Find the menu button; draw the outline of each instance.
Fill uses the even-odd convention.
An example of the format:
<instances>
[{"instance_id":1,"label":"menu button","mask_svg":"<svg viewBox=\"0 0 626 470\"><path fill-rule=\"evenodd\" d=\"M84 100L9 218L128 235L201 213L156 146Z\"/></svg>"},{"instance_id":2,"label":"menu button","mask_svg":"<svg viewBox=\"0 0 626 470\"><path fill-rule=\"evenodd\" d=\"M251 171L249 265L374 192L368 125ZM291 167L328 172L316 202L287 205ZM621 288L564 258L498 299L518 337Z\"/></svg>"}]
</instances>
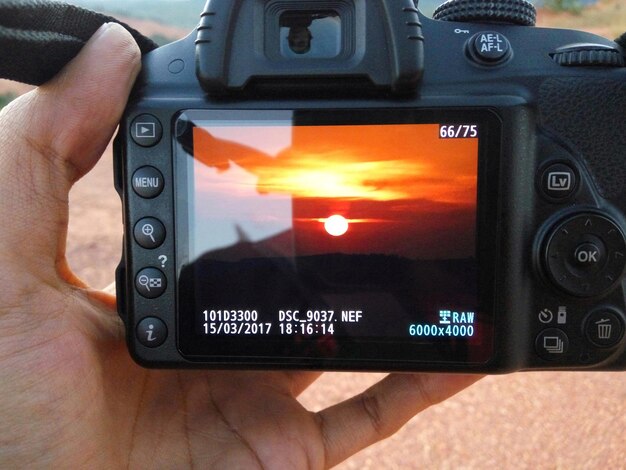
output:
<instances>
[{"instance_id":1,"label":"menu button","mask_svg":"<svg viewBox=\"0 0 626 470\"><path fill-rule=\"evenodd\" d=\"M153 167L149 166L145 166L136 170L132 177L132 186L136 194L144 198L153 198L159 195L162 191L164 187L164 181L163 176L160 171Z\"/></svg>"}]
</instances>

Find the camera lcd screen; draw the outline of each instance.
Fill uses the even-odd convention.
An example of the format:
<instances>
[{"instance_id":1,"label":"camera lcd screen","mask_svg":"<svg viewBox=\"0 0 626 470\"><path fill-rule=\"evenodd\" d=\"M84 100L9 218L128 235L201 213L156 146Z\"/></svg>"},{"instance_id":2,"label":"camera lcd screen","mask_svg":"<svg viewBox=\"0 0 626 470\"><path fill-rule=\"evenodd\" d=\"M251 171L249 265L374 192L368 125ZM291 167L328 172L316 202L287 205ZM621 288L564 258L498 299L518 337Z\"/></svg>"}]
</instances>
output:
<instances>
[{"instance_id":1,"label":"camera lcd screen","mask_svg":"<svg viewBox=\"0 0 626 470\"><path fill-rule=\"evenodd\" d=\"M185 112L179 120L177 184L186 188L186 198L179 200L177 219L179 279L179 348L188 356L228 356L336 359L414 360L480 362L491 355L493 318L480 300L481 283L477 247L480 154L486 152L487 121L475 115L436 120L434 114L392 111L334 112L306 111Z\"/></svg>"}]
</instances>

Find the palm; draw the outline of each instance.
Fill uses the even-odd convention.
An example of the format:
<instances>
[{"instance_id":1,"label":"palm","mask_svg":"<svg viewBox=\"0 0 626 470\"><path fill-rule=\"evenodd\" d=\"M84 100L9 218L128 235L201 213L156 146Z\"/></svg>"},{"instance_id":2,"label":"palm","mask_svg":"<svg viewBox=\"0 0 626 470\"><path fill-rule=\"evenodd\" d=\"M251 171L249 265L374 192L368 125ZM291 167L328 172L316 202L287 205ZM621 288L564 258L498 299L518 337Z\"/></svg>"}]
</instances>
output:
<instances>
[{"instance_id":1,"label":"palm","mask_svg":"<svg viewBox=\"0 0 626 470\"><path fill-rule=\"evenodd\" d=\"M71 318L72 312L64 310L56 311L44 322L27 332L29 348L4 357L2 368L14 372L2 382L21 390L29 389L28 400L21 405L42 412L42 425L33 436L31 429L14 430L22 439L40 443L55 443L51 448L40 447L41 459L61 459L64 463L93 464L111 465L113 455L118 466L138 465L175 466L191 463L220 468L320 468L324 466L324 446L319 417L305 410L295 398L317 375L313 373L253 372L158 371L141 369L132 362L120 337L115 314L94 303L75 291L70 302L62 296L57 300L46 294L42 308L50 309L51 305L80 305L87 316ZM41 375L24 375L35 364ZM30 309L40 302L30 297Z\"/></svg>"}]
</instances>

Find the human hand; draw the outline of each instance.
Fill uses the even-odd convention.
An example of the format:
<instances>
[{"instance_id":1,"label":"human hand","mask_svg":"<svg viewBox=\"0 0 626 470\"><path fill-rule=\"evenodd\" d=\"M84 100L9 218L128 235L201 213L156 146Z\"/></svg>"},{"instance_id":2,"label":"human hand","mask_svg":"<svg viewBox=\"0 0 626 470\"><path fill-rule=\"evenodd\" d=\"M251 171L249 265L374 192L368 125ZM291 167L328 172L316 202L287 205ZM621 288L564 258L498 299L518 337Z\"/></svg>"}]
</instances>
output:
<instances>
[{"instance_id":1,"label":"human hand","mask_svg":"<svg viewBox=\"0 0 626 470\"><path fill-rule=\"evenodd\" d=\"M54 80L12 103L0 113L0 281L0 467L22 467L113 468L130 466L175 468L196 465L212 468L323 468L335 465L365 447L393 433L415 414L475 382L475 376L420 374L392 374L362 394L317 413L306 411L296 397L317 379L319 373L293 372L158 371L141 369L132 362L124 344L124 329L115 311L114 297L85 286L70 270L65 255L69 193L71 186L94 166L110 140L140 66L140 53L129 35L116 24L102 27L78 56Z\"/></svg>"}]
</instances>

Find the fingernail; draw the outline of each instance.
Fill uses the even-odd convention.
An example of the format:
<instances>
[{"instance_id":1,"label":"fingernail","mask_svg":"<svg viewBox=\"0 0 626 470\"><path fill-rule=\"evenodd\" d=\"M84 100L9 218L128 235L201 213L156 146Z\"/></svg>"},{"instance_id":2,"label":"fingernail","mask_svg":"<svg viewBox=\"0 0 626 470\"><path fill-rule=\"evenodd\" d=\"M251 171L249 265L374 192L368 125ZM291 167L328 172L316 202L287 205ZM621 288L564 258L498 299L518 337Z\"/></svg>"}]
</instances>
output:
<instances>
[{"instance_id":1,"label":"fingernail","mask_svg":"<svg viewBox=\"0 0 626 470\"><path fill-rule=\"evenodd\" d=\"M91 41L95 41L102 37L105 33L109 30L113 23L107 22L109 23L104 23L93 35L91 39Z\"/></svg>"}]
</instances>

